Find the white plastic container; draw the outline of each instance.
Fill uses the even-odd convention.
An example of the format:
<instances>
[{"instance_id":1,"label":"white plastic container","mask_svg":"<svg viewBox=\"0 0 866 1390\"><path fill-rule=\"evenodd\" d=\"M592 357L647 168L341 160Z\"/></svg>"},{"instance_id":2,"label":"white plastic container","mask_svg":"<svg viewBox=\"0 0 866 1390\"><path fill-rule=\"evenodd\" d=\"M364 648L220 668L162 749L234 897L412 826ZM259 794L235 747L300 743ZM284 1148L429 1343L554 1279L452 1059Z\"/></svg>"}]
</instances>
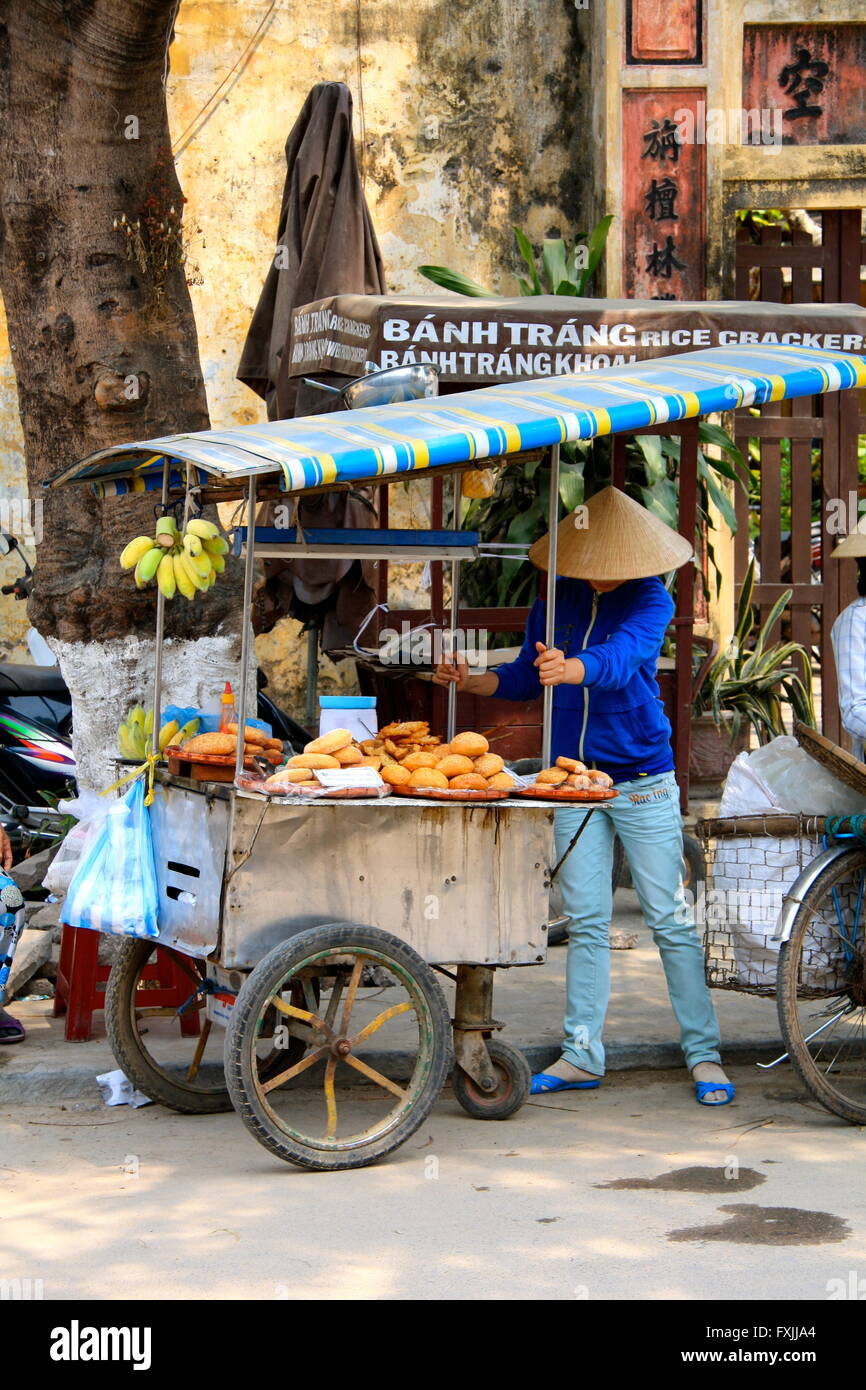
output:
<instances>
[{"instance_id":1,"label":"white plastic container","mask_svg":"<svg viewBox=\"0 0 866 1390\"><path fill-rule=\"evenodd\" d=\"M336 728L342 728L351 732L354 738L358 741L375 737L378 728L375 697L359 696L321 696L320 701L320 712L319 735L323 735Z\"/></svg>"}]
</instances>

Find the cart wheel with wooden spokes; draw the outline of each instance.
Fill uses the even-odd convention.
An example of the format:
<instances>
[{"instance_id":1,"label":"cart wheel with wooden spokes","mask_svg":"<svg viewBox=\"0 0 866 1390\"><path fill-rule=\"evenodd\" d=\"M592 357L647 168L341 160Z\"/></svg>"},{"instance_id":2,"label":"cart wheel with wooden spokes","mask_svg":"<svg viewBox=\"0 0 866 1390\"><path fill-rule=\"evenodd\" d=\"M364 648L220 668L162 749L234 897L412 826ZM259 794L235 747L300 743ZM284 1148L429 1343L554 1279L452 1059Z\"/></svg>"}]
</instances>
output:
<instances>
[{"instance_id":1,"label":"cart wheel with wooden spokes","mask_svg":"<svg viewBox=\"0 0 866 1390\"><path fill-rule=\"evenodd\" d=\"M313 1170L347 1169L368 1165L398 1148L419 1128L435 1103L452 1063L450 1014L439 983L429 966L411 947L382 929L337 922L306 930L275 947L250 974L238 996L226 1034L225 1072L232 1103L255 1138L279 1158ZM295 1038L304 1045L304 1056L262 1077L256 1063L257 1041L271 1010L277 1010L285 1026L284 1043ZM364 983L383 976L366 968L383 967L386 983ZM299 984L306 1000L303 1008L293 1003Z\"/></svg>"},{"instance_id":2,"label":"cart wheel with wooden spokes","mask_svg":"<svg viewBox=\"0 0 866 1390\"><path fill-rule=\"evenodd\" d=\"M218 1113L232 1108L224 1076L222 1027L214 1028L204 1014L207 985L207 962L144 939L128 939L121 942L109 975L105 999L106 1027L114 1058L131 1082L149 1098L182 1113L199 1114ZM258 1065L265 1075L275 1062L285 1065L286 1050L275 1050L272 1041L277 1021L274 1013L259 1043ZM165 990L172 989L172 1000L188 986L188 997L180 1012L175 1002L166 1002ZM303 1050L302 1045L292 1038L289 1051L294 1060Z\"/></svg>"}]
</instances>

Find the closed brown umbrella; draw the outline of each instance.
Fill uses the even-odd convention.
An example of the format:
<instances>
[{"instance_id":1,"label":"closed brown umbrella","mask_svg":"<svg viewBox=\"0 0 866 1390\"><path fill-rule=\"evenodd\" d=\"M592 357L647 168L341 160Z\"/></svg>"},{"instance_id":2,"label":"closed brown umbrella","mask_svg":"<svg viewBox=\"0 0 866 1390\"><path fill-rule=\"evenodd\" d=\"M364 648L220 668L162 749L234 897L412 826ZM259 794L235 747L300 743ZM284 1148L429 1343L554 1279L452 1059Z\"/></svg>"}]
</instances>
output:
<instances>
[{"instance_id":1,"label":"closed brown umbrella","mask_svg":"<svg viewBox=\"0 0 866 1390\"><path fill-rule=\"evenodd\" d=\"M299 379L289 377L291 315L294 308L338 293L381 294L387 292L381 256L359 174L353 137L352 96L345 83L320 83L310 92L286 143L287 174L283 191L277 245L245 343L237 376L267 402L269 419L285 419L297 414L322 413L332 406L326 394L299 385Z\"/></svg>"},{"instance_id":2,"label":"closed brown umbrella","mask_svg":"<svg viewBox=\"0 0 866 1390\"><path fill-rule=\"evenodd\" d=\"M352 95L344 83L319 83L309 94L286 143L286 172L275 252L242 351L237 377L265 400L270 420L343 408L340 398L311 388L287 373L291 362L291 314L295 308L337 293L380 294L387 292L381 256L359 174L353 136ZM252 616L255 631L267 631L286 613L320 632L325 652L349 644L375 603L376 562L352 563L336 560L266 561L263 584L258 586ZM366 497L340 494L302 500L298 519L303 526L361 526L375 524L375 512ZM273 524L273 507L266 503L258 513L259 525ZM313 718L312 683L308 692L308 723Z\"/></svg>"}]
</instances>

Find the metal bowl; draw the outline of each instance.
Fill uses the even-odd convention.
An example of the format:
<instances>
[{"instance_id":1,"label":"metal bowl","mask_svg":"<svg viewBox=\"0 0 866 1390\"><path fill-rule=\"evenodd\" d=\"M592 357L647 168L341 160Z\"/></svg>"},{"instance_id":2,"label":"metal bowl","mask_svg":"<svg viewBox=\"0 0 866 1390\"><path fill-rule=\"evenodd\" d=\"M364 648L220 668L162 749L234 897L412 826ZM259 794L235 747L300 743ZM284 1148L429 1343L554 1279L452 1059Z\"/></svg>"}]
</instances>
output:
<instances>
[{"instance_id":1,"label":"metal bowl","mask_svg":"<svg viewBox=\"0 0 866 1390\"><path fill-rule=\"evenodd\" d=\"M438 371L432 364L420 363L370 372L343 388L342 395L347 406L352 409L383 405L401 401L434 397L438 395L439 383Z\"/></svg>"}]
</instances>

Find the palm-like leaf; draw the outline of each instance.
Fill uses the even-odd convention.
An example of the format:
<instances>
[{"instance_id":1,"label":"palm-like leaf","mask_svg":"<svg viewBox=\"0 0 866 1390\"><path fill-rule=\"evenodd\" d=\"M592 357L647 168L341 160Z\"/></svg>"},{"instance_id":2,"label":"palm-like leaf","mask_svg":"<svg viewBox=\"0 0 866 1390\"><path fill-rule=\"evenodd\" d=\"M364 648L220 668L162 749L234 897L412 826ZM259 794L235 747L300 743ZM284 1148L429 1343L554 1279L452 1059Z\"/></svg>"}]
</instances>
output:
<instances>
[{"instance_id":1,"label":"palm-like leaf","mask_svg":"<svg viewBox=\"0 0 866 1390\"><path fill-rule=\"evenodd\" d=\"M588 253L587 265L578 282L578 295L582 296L601 260L610 228L613 218L612 214L604 217L598 222L590 235L587 245Z\"/></svg>"},{"instance_id":2,"label":"palm-like leaf","mask_svg":"<svg viewBox=\"0 0 866 1390\"><path fill-rule=\"evenodd\" d=\"M513 227L519 251L530 273L530 281L533 287L531 292L534 296L543 294L543 288L537 270L534 253L531 243L526 235L521 229Z\"/></svg>"},{"instance_id":3,"label":"palm-like leaf","mask_svg":"<svg viewBox=\"0 0 866 1390\"><path fill-rule=\"evenodd\" d=\"M561 237L545 239L542 250L542 268L546 283L545 288L550 293L555 294L559 292L557 288L561 282L568 282L569 277L567 263L566 245Z\"/></svg>"},{"instance_id":4,"label":"palm-like leaf","mask_svg":"<svg viewBox=\"0 0 866 1390\"><path fill-rule=\"evenodd\" d=\"M419 273L438 286L462 295L473 297L496 297L492 292L464 275L445 267L429 265L418 266Z\"/></svg>"}]
</instances>

